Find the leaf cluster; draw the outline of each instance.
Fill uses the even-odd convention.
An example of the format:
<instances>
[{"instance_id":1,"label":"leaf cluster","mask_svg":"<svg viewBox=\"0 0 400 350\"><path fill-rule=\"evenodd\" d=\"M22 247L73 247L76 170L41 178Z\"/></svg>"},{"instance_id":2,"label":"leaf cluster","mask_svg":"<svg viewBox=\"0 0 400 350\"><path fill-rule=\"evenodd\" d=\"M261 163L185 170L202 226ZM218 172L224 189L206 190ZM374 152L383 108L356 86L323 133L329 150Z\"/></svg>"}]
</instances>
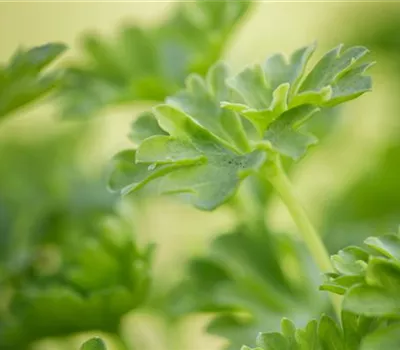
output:
<instances>
[{"instance_id":1,"label":"leaf cluster","mask_svg":"<svg viewBox=\"0 0 400 350\"><path fill-rule=\"evenodd\" d=\"M116 333L122 316L142 303L146 295L149 282L147 254L140 252L132 241L128 239L129 235L125 233L123 241L116 241L115 235L122 235L119 228L111 230L105 229L94 232L92 237L86 232L78 232L68 231L64 241L59 246L49 245L42 246L26 275L20 276L10 302L7 314L3 315L0 330L0 346L5 349L25 345L45 337L56 337L69 335L74 333L93 330Z\"/></svg>"},{"instance_id":2,"label":"leaf cluster","mask_svg":"<svg viewBox=\"0 0 400 350\"><path fill-rule=\"evenodd\" d=\"M343 308L344 310L369 317L400 318L400 297L398 294L398 289L400 285L400 238L398 234L389 234L384 236L367 238L364 243L365 247L350 246L343 249L336 255L332 256L332 261L335 272L326 275L327 281L321 286L321 290L326 290L337 294L344 295Z\"/></svg>"},{"instance_id":3,"label":"leaf cluster","mask_svg":"<svg viewBox=\"0 0 400 350\"><path fill-rule=\"evenodd\" d=\"M364 247L350 246L345 248L331 258L336 272L326 274L327 281L321 285L320 289L344 296L341 324L337 324L330 316L323 315L319 321L315 320L310 321L304 328L297 329L293 323L287 319L282 320L281 333L260 333L257 339L257 350L295 350L310 349L321 350L340 349L347 350L398 349L400 342L400 312L398 290L400 283L400 234L389 234L378 237L371 237L366 240ZM251 348L244 346L243 350Z\"/></svg>"},{"instance_id":4,"label":"leaf cluster","mask_svg":"<svg viewBox=\"0 0 400 350\"><path fill-rule=\"evenodd\" d=\"M137 191L152 181L155 193L177 194L200 209L211 210L228 200L236 191L241 181L249 175L259 172L266 164L275 162L277 156L286 156L296 160L303 156L309 147L316 142L316 138L304 130L306 121L321 108L334 106L355 98L371 89L371 78L364 73L372 64L359 62L368 51L363 47L352 47L345 50L341 45L328 52L314 66L311 70L307 70L307 64L316 48L314 44L294 52L288 61L280 54L269 57L263 65L257 64L248 68L231 78L227 65L220 62L211 67L204 79L198 74L191 74L186 80L186 88L167 98L165 103L155 106L152 111L141 115L132 127L131 140L138 145L137 149L124 151L116 155L110 179L110 188L123 194Z\"/></svg>"},{"instance_id":5,"label":"leaf cluster","mask_svg":"<svg viewBox=\"0 0 400 350\"><path fill-rule=\"evenodd\" d=\"M287 319L283 319L281 325L281 333L276 332L266 333L260 333L257 338L257 347L252 349L246 346L242 346L242 350L374 350L381 348L392 350L397 349L400 343L399 333L400 327L400 323L392 323L384 319L368 318L343 311L342 318L342 325L337 324L333 319L325 315L322 316L319 321L315 320L310 321L304 328L296 328L293 322Z\"/></svg>"}]
</instances>

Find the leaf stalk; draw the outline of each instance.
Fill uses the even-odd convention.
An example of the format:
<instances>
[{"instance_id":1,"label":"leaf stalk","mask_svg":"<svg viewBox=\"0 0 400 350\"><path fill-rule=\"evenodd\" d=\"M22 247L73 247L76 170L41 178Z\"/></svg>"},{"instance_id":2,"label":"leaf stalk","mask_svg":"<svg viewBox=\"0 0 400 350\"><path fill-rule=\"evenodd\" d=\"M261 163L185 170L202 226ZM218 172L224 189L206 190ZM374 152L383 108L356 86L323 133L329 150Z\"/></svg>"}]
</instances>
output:
<instances>
[{"instance_id":1,"label":"leaf stalk","mask_svg":"<svg viewBox=\"0 0 400 350\"><path fill-rule=\"evenodd\" d=\"M329 254L320 236L314 227L301 203L297 197L295 191L282 166L279 156L278 155L274 162L269 164L267 167L267 177L275 189L286 206L292 218L298 229L300 234L308 249L313 259L321 271L323 273L332 272L333 269ZM330 293L331 303L340 321L341 307L342 298L341 296Z\"/></svg>"}]
</instances>

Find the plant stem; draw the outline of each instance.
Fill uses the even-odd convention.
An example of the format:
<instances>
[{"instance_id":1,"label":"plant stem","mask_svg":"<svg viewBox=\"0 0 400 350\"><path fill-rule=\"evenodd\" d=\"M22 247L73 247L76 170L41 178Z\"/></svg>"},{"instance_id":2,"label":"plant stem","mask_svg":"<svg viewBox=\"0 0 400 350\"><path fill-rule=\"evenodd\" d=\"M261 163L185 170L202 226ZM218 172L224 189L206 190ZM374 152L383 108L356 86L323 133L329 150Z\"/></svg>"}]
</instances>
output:
<instances>
[{"instance_id":1,"label":"plant stem","mask_svg":"<svg viewBox=\"0 0 400 350\"><path fill-rule=\"evenodd\" d=\"M277 159L272 167L268 168L268 179L279 194L282 200L286 206L302 237L313 259L319 268L323 273L332 272L333 268L331 262L330 257L319 235L313 226L305 211L297 197L291 183L288 178L282 166L279 157ZM340 321L341 307L341 297L335 294L329 293L334 308Z\"/></svg>"}]
</instances>

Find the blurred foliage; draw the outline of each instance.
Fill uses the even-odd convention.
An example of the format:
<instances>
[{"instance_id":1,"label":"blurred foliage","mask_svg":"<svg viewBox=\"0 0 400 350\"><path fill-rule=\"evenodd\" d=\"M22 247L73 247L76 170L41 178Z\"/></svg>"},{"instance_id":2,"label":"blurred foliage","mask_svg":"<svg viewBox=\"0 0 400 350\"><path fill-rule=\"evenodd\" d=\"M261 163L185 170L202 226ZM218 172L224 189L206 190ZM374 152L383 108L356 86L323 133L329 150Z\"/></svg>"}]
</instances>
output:
<instances>
[{"instance_id":1,"label":"blurred foliage","mask_svg":"<svg viewBox=\"0 0 400 350\"><path fill-rule=\"evenodd\" d=\"M161 101L181 88L188 74L194 72L204 75L212 64L220 58L228 42L234 28L246 13L251 5L249 1L195 1L176 4L174 11L164 23L154 28L141 28L137 26L129 26L122 28L116 39L108 40L97 35L87 35L82 40L85 59L69 68L60 95L64 116L79 117L86 117L95 113L105 106L115 105L137 101Z\"/></svg>"},{"instance_id":2,"label":"blurred foliage","mask_svg":"<svg viewBox=\"0 0 400 350\"><path fill-rule=\"evenodd\" d=\"M373 12L369 13L363 12L363 17L367 19L363 23L359 23L360 30L350 32L347 41L356 42L366 45L378 55L391 62L391 68L394 68L393 73L400 75L400 37L399 39L400 25L398 19L400 11L398 6L389 6L385 10L381 12L379 16L374 16ZM374 30L364 30L367 28L374 28Z\"/></svg>"},{"instance_id":3,"label":"blurred foliage","mask_svg":"<svg viewBox=\"0 0 400 350\"><path fill-rule=\"evenodd\" d=\"M357 243L363 240L367 236L376 234L383 231L387 231L395 229L399 225L400 209L400 184L398 180L398 176L400 169L400 137L392 143L388 144L379 159L378 163L367 172L357 181L340 197L336 200L329 203L324 224L324 230L326 234L325 240L332 251L339 249L344 246Z\"/></svg>"},{"instance_id":4,"label":"blurred foliage","mask_svg":"<svg viewBox=\"0 0 400 350\"><path fill-rule=\"evenodd\" d=\"M231 232L220 234L213 240L207 253L194 257L188 262L184 279L168 294L166 312L172 319L192 313L205 313L215 316L207 326L207 332L223 337L230 342L224 349L239 349L242 344L253 344L255 336L260 330L274 330L279 327L282 317L291 316L299 326L323 312L331 312L328 301L317 294L318 286L321 282L316 268L304 247L288 235L271 231L263 220L264 210L271 197L272 186L261 175L247 178L237 196L228 202L239 222L238 226Z\"/></svg>"},{"instance_id":5,"label":"blurred foliage","mask_svg":"<svg viewBox=\"0 0 400 350\"><path fill-rule=\"evenodd\" d=\"M43 73L44 69L66 50L66 45L59 43L51 43L26 50L21 48L15 53L7 64L0 67L0 119L31 102L47 94L61 83L62 74L57 69L51 72Z\"/></svg>"},{"instance_id":6,"label":"blurred foliage","mask_svg":"<svg viewBox=\"0 0 400 350\"><path fill-rule=\"evenodd\" d=\"M377 162L363 174L338 198L328 203L328 207L324 213L323 230L325 240L332 253L347 245L358 244L369 236L378 234L384 231L394 231L399 224L400 210L400 183L397 178L400 171L400 120L383 114L382 118L390 118L394 119L391 137L385 143ZM346 41L352 43L361 43L371 49L377 61L389 62L390 78L400 86L400 25L398 19L400 13L398 7L389 7L379 16L375 16L371 13L365 13L360 17L369 19L359 24L360 30L351 31ZM394 117L399 114L400 108L396 92L390 95L394 108ZM368 25L369 30L364 30L366 25Z\"/></svg>"},{"instance_id":7,"label":"blurred foliage","mask_svg":"<svg viewBox=\"0 0 400 350\"><path fill-rule=\"evenodd\" d=\"M313 276L315 272L306 252L288 236L271 234L262 222L254 223L250 226L244 225L237 228L234 232L223 234L214 240L207 255L193 258L187 266L187 279L174 291L170 302L172 315L178 315L182 313L205 312L216 315L207 328L208 332L221 336L229 340L229 345L226 349L237 349L244 343L252 344L255 335L262 329L273 330L278 328L283 316L294 317L300 324L317 315L327 307L323 298L319 300L316 294L316 280ZM290 272L284 265L290 265Z\"/></svg>"},{"instance_id":8,"label":"blurred foliage","mask_svg":"<svg viewBox=\"0 0 400 350\"><path fill-rule=\"evenodd\" d=\"M12 138L0 140L0 192L1 242L1 272L0 288L4 305L0 311L0 348L5 349L23 348L35 341L45 337L63 336L83 331L96 330L117 333L121 317L142 303L146 295L149 282L148 266L149 262L149 252L138 248L132 238L132 226L119 215L115 208L115 198L105 190L104 177L84 175L76 163L76 154L82 151L80 145L85 139L85 127L65 129L34 139Z\"/></svg>"},{"instance_id":9,"label":"blurred foliage","mask_svg":"<svg viewBox=\"0 0 400 350\"><path fill-rule=\"evenodd\" d=\"M76 157L82 146L85 135L85 129L81 126L69 129L59 128L48 135L40 135L36 137L8 137L0 140L0 152L2 161L0 165L0 197L2 221L1 247L2 251L1 258L24 260L25 251L35 245L36 240L41 241L48 224L57 223L58 216L84 221L91 223L96 216L111 212L116 198L103 189L104 180L85 177L78 168ZM20 265L13 262L14 267Z\"/></svg>"}]
</instances>

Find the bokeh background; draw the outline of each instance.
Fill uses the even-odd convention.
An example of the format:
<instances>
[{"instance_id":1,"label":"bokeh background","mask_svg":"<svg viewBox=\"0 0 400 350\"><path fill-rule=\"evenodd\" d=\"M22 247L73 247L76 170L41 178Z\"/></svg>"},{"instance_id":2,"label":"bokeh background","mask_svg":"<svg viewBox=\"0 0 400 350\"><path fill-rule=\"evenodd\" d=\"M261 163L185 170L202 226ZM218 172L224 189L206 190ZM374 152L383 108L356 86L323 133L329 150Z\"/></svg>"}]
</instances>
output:
<instances>
[{"instance_id":1,"label":"bokeh background","mask_svg":"<svg viewBox=\"0 0 400 350\"><path fill-rule=\"evenodd\" d=\"M56 230L52 225L50 235L68 222L75 238L57 242L63 246L74 245L70 240L78 240L90 230L95 238L98 233L97 224L118 205L118 215L109 226L123 225L143 251L151 242L156 244L152 257L152 274L151 294L146 303L126 315L122 322L122 332L131 349L167 350L214 350L226 348L227 341L221 333L232 339L236 327L221 327L210 334L206 330L217 309L207 312L190 299L177 308L185 311L171 311L184 300L194 295L189 287L179 294L177 286L192 276L187 268L192 258L210 256L215 239L237 227L238 219L231 207L225 206L211 213L201 212L168 198L119 203L105 188L105 170L113 154L130 145L127 137L132 119L151 105L134 103L104 108L91 118L62 119L59 114L59 100L45 100L31 108L25 108L0 123L0 243L0 253L8 270L24 261L28 248L41 240L46 226L59 222ZM267 55L277 52L290 53L298 47L318 41L317 56L340 43L366 45L377 63L372 70L374 84L373 91L313 122L312 128L321 136L321 142L300 163L291 166L290 175L303 203L326 242L331 253L350 243L359 243L367 236L396 230L400 220L400 52L400 3L295 2L256 2L234 31L222 56L236 71L247 64L263 61ZM81 38L86 33L95 33L113 39L121 26L130 23L144 27L159 25L180 5L176 2L126 2L12 2L0 3L0 61L5 63L19 46L28 47L54 41L65 42L70 48L55 66L65 67L82 59ZM282 235L296 241L296 230L287 212L275 195L270 193L262 214L274 242ZM87 333L41 341L34 349L76 348ZM264 329L254 328L253 339L258 332L274 326L269 313L256 305L256 309L266 318ZM220 256L222 266L230 266L229 256L235 254L234 247ZM287 276L295 267L287 254L282 266ZM110 346L119 349L117 341L105 333ZM301 315L302 308L297 301L289 307ZM46 261L53 250L47 246L41 253ZM1 292L4 300L13 293L5 286ZM263 269L271 269L267 260L259 263ZM240 348L241 341L235 339L232 348ZM265 283L280 284L277 280L267 278ZM316 298L312 291L308 291L308 298ZM229 299L229 292L219 291L224 296ZM274 313L274 319L282 315L280 311ZM311 287L317 289L317 277ZM322 301L319 310L327 306ZM242 343L249 341L244 334ZM100 258L96 266L103 266ZM236 284L245 283L237 278ZM266 250L260 254L273 254Z\"/></svg>"}]
</instances>

